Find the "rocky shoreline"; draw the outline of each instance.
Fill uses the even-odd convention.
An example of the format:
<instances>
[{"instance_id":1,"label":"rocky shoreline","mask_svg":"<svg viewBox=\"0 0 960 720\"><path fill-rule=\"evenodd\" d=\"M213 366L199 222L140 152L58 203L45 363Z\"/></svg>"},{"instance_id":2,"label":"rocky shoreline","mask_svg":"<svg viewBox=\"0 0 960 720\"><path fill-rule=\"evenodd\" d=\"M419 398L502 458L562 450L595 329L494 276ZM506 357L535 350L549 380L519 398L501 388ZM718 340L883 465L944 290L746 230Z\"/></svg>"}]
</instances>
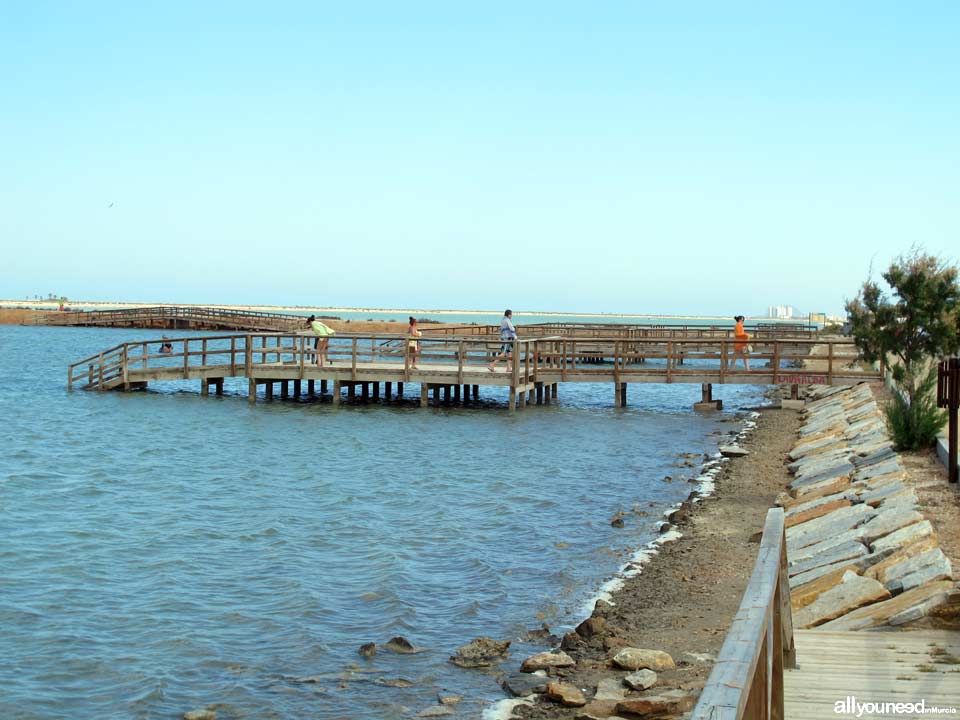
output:
<instances>
[{"instance_id":1,"label":"rocky shoreline","mask_svg":"<svg viewBox=\"0 0 960 720\"><path fill-rule=\"evenodd\" d=\"M756 537L767 511L790 478L783 461L795 440L800 418L795 411L774 409L753 415L736 439L743 452L731 452L732 459L712 460L704 466L700 484L687 501L668 512L661 538L645 548L596 602L592 614L559 641L560 649L527 657L519 667L514 657L500 665L502 687L515 698L487 711L485 718L589 718L628 717L681 712L691 707L711 669L750 574L757 552Z\"/></svg>"}]
</instances>

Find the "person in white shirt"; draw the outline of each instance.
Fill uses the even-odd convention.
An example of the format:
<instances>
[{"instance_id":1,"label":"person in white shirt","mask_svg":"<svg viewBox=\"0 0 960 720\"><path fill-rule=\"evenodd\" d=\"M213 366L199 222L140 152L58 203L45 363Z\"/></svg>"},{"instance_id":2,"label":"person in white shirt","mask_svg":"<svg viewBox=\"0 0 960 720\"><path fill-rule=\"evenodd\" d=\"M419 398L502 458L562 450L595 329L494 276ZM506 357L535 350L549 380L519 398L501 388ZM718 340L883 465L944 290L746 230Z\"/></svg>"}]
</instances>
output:
<instances>
[{"instance_id":1,"label":"person in white shirt","mask_svg":"<svg viewBox=\"0 0 960 720\"><path fill-rule=\"evenodd\" d=\"M512 322L512 310L508 309L505 312L500 325L500 338L502 342L500 352L488 366L488 368L492 373L500 359L506 358L506 369L508 373L512 371L511 363L513 352L513 344L517 337L516 330Z\"/></svg>"}]
</instances>

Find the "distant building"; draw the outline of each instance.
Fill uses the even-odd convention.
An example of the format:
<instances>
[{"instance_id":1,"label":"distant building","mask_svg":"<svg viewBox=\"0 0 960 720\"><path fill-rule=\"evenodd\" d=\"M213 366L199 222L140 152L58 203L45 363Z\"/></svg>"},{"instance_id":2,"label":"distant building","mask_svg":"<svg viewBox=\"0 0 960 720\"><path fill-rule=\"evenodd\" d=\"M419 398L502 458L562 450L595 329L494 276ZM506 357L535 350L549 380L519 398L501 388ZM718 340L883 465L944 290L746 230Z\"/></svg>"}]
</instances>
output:
<instances>
[{"instance_id":1,"label":"distant building","mask_svg":"<svg viewBox=\"0 0 960 720\"><path fill-rule=\"evenodd\" d=\"M790 305L778 305L774 306L768 306L767 318L784 319L790 319L794 317L795 313L795 308Z\"/></svg>"},{"instance_id":2,"label":"distant building","mask_svg":"<svg viewBox=\"0 0 960 720\"><path fill-rule=\"evenodd\" d=\"M808 319L810 323L818 324L822 325L826 323L827 319L826 313L817 313L811 312Z\"/></svg>"}]
</instances>

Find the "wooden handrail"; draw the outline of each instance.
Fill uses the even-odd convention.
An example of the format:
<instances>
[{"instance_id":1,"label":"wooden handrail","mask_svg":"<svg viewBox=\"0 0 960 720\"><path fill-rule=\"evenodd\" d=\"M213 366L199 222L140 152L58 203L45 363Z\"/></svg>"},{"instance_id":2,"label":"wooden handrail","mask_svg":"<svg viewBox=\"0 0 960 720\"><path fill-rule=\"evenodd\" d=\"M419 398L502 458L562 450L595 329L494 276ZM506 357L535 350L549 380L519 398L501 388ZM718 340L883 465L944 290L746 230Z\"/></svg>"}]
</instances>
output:
<instances>
[{"instance_id":1,"label":"wooden handrail","mask_svg":"<svg viewBox=\"0 0 960 720\"><path fill-rule=\"evenodd\" d=\"M798 384L848 382L876 377L876 371L843 368L836 360L844 355L838 348L845 347L850 358L855 357L855 345L849 341L793 339L754 340L750 357L755 363L750 371L730 368L728 354L730 340L723 338L698 339L692 338L575 339L557 335L513 340L517 360L510 384L517 388L532 382L552 382L549 375L557 374L559 380L588 382L612 376L616 383L642 382L665 375L667 382L708 382L699 378L707 373L719 377L711 382L749 382L750 377L758 377L760 383ZM282 333L260 332L252 333L177 337L124 343L69 365L67 385L91 380L94 368L112 369L114 363L121 368L125 383L141 381L133 372L169 368L171 360L180 359L182 378L202 367L207 371L222 367L225 374L237 375L241 367L248 378L256 366L297 364L303 371L311 333L305 332ZM352 382L361 380L357 373L372 363L396 363L405 370L404 379L410 380L408 336L403 334L344 333L329 337L332 367L349 367ZM465 373L489 362L490 348L501 343L488 336L426 336L419 338L424 371L433 363L455 364L458 384L465 382ZM828 360L828 368L780 367L781 363L812 358ZM163 342L174 346L173 353L152 352ZM826 346L827 353L811 356L809 352L814 345ZM106 375L100 385L114 380Z\"/></svg>"},{"instance_id":2,"label":"wooden handrail","mask_svg":"<svg viewBox=\"0 0 960 720\"><path fill-rule=\"evenodd\" d=\"M787 569L787 553L785 539L785 516L782 508L774 508L768 511L757 560L737 613L728 631L716 662L691 716L691 720L782 720L784 716L783 691L783 669L795 667L796 663Z\"/></svg>"}]
</instances>

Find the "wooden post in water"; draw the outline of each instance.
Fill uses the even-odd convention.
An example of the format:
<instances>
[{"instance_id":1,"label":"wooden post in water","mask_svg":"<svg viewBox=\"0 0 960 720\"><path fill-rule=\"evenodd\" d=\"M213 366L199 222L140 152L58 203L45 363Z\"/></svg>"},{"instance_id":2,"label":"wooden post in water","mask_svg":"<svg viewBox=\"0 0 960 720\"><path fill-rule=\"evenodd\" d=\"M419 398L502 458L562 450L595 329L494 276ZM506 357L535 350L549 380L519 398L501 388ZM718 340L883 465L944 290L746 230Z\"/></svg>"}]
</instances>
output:
<instances>
[{"instance_id":1,"label":"wooden post in water","mask_svg":"<svg viewBox=\"0 0 960 720\"><path fill-rule=\"evenodd\" d=\"M248 378L248 402L251 404L255 404L256 400L257 388L257 384L255 378Z\"/></svg>"},{"instance_id":2,"label":"wooden post in water","mask_svg":"<svg viewBox=\"0 0 960 720\"><path fill-rule=\"evenodd\" d=\"M420 389L420 407L423 408L428 406L428 397L429 387L426 383L422 383Z\"/></svg>"},{"instance_id":3,"label":"wooden post in water","mask_svg":"<svg viewBox=\"0 0 960 720\"><path fill-rule=\"evenodd\" d=\"M274 390L274 381L270 380L266 382L265 390L266 392L266 400L273 400Z\"/></svg>"},{"instance_id":4,"label":"wooden post in water","mask_svg":"<svg viewBox=\"0 0 960 720\"><path fill-rule=\"evenodd\" d=\"M479 399L479 385L475 384L473 385L472 386L472 393L474 401Z\"/></svg>"},{"instance_id":5,"label":"wooden post in water","mask_svg":"<svg viewBox=\"0 0 960 720\"><path fill-rule=\"evenodd\" d=\"M281 399L288 399L289 395L289 381L285 380L281 382Z\"/></svg>"},{"instance_id":6,"label":"wooden post in water","mask_svg":"<svg viewBox=\"0 0 960 720\"><path fill-rule=\"evenodd\" d=\"M620 396L621 394L620 403L620 407L626 407L627 403L627 383L621 381L620 386Z\"/></svg>"},{"instance_id":7,"label":"wooden post in water","mask_svg":"<svg viewBox=\"0 0 960 720\"><path fill-rule=\"evenodd\" d=\"M402 382L398 382L397 385L397 395L398 399L402 399L403 398L404 390L404 383Z\"/></svg>"},{"instance_id":8,"label":"wooden post in water","mask_svg":"<svg viewBox=\"0 0 960 720\"><path fill-rule=\"evenodd\" d=\"M293 380L293 393L295 397L299 398L302 393L302 387L301 380Z\"/></svg>"},{"instance_id":9,"label":"wooden post in water","mask_svg":"<svg viewBox=\"0 0 960 720\"><path fill-rule=\"evenodd\" d=\"M453 398L454 402L460 402L460 395L461 387L459 383L453 386Z\"/></svg>"},{"instance_id":10,"label":"wooden post in water","mask_svg":"<svg viewBox=\"0 0 960 720\"><path fill-rule=\"evenodd\" d=\"M511 386L509 390L508 409L511 413L515 410L517 402L517 392L515 386Z\"/></svg>"},{"instance_id":11,"label":"wooden post in water","mask_svg":"<svg viewBox=\"0 0 960 720\"><path fill-rule=\"evenodd\" d=\"M384 389L385 399L390 400L392 395L392 388L393 382L385 382Z\"/></svg>"},{"instance_id":12,"label":"wooden post in water","mask_svg":"<svg viewBox=\"0 0 960 720\"><path fill-rule=\"evenodd\" d=\"M320 391L321 395L326 394L328 389L328 382L326 379L322 379L320 385Z\"/></svg>"},{"instance_id":13,"label":"wooden post in water","mask_svg":"<svg viewBox=\"0 0 960 720\"><path fill-rule=\"evenodd\" d=\"M366 382L361 383L361 389L362 398L365 402L370 398L370 383Z\"/></svg>"},{"instance_id":14,"label":"wooden post in water","mask_svg":"<svg viewBox=\"0 0 960 720\"><path fill-rule=\"evenodd\" d=\"M553 398L558 398L558 383L553 383L551 390L552 399Z\"/></svg>"},{"instance_id":15,"label":"wooden post in water","mask_svg":"<svg viewBox=\"0 0 960 720\"><path fill-rule=\"evenodd\" d=\"M348 398L352 399L355 398L356 392L356 383L350 380L347 384L348 394Z\"/></svg>"},{"instance_id":16,"label":"wooden post in water","mask_svg":"<svg viewBox=\"0 0 960 720\"><path fill-rule=\"evenodd\" d=\"M216 379L215 383L216 391L216 396L222 396L224 391L224 378L221 377Z\"/></svg>"},{"instance_id":17,"label":"wooden post in water","mask_svg":"<svg viewBox=\"0 0 960 720\"><path fill-rule=\"evenodd\" d=\"M372 382L372 397L375 401L380 399L380 382Z\"/></svg>"},{"instance_id":18,"label":"wooden post in water","mask_svg":"<svg viewBox=\"0 0 960 720\"><path fill-rule=\"evenodd\" d=\"M339 406L341 402L341 381L337 380L334 380L333 385L332 401L335 406ZM324 383L327 381L323 381Z\"/></svg>"},{"instance_id":19,"label":"wooden post in water","mask_svg":"<svg viewBox=\"0 0 960 720\"><path fill-rule=\"evenodd\" d=\"M209 389L208 380L205 378L201 378L200 389L200 393L202 397L209 396Z\"/></svg>"},{"instance_id":20,"label":"wooden post in water","mask_svg":"<svg viewBox=\"0 0 960 720\"><path fill-rule=\"evenodd\" d=\"M451 396L451 385L443 385L443 404L449 404Z\"/></svg>"},{"instance_id":21,"label":"wooden post in water","mask_svg":"<svg viewBox=\"0 0 960 720\"><path fill-rule=\"evenodd\" d=\"M622 399L620 383L614 383L614 406L618 408L622 406Z\"/></svg>"}]
</instances>

